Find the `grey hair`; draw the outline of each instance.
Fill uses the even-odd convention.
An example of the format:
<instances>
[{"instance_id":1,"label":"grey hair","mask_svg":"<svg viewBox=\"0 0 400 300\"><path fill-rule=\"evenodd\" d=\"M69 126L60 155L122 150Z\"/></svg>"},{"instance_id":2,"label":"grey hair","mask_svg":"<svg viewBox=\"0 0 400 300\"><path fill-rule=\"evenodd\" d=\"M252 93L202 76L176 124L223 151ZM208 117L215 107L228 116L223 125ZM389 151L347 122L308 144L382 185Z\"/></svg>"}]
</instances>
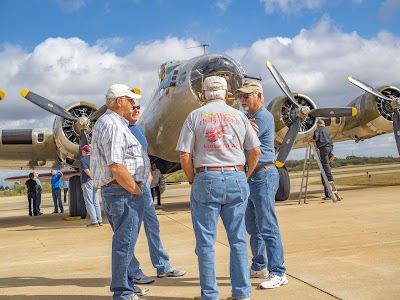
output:
<instances>
[{"instance_id":1,"label":"grey hair","mask_svg":"<svg viewBox=\"0 0 400 300\"><path fill-rule=\"evenodd\" d=\"M106 105L108 108L114 104L114 103L117 98L107 98L106 96Z\"/></svg>"},{"instance_id":2,"label":"grey hair","mask_svg":"<svg viewBox=\"0 0 400 300\"><path fill-rule=\"evenodd\" d=\"M204 96L206 100L211 100L218 99L225 100L226 94L226 89L221 90L209 91L204 91Z\"/></svg>"}]
</instances>

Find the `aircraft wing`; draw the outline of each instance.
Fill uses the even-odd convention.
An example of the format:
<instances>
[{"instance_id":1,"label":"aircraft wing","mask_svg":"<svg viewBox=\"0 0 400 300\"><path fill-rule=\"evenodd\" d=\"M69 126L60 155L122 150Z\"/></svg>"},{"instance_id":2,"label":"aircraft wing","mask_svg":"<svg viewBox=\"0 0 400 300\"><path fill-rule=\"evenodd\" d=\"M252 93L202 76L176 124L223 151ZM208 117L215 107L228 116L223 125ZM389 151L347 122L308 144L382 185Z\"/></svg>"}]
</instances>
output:
<instances>
[{"instance_id":1,"label":"aircraft wing","mask_svg":"<svg viewBox=\"0 0 400 300\"><path fill-rule=\"evenodd\" d=\"M4 179L5 181L14 182L18 182L26 180L29 180L28 175L30 172L31 171L27 171L27 174L22 176L9 177ZM72 170L62 170L63 174L63 180L68 180L73 176L81 175L79 173L79 172ZM41 173L39 174L39 178L41 182L50 182L52 174L49 172L47 173Z\"/></svg>"}]
</instances>

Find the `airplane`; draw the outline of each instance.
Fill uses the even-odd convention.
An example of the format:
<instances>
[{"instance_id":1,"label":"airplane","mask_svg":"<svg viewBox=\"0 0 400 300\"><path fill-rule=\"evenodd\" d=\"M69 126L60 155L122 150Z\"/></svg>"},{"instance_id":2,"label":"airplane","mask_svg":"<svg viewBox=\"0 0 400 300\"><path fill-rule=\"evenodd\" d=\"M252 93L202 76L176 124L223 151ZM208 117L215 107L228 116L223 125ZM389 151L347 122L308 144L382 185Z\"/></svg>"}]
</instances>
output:
<instances>
[{"instance_id":1,"label":"airplane","mask_svg":"<svg viewBox=\"0 0 400 300\"><path fill-rule=\"evenodd\" d=\"M274 99L268 103L267 108L273 115L275 120L275 149L278 154L280 182L276 200L287 200L290 193L290 181L288 173L283 164L291 148L300 148L305 146L311 138L319 117L323 117L334 141L354 140L359 141L393 131L393 114L389 108L399 101L400 91L397 87L384 86L377 89L378 93L372 94L368 91L343 108L326 108L318 109L314 102L306 95L291 92L281 76L271 63L266 64L285 94ZM189 113L202 105L202 84L205 77L215 75L226 77L228 85L228 104L238 109L240 105L234 91L239 88L246 79L257 79L247 75L241 65L229 56L222 54L204 54L184 61L169 61L161 65L159 72L159 83L151 99L138 122L144 130L148 143L148 151L151 161L155 162L163 174L171 173L180 169L179 154L175 149L182 125ZM52 129L2 129L0 137L0 166L4 169L27 169L50 168L55 164L77 171L79 167L80 145L90 144L93 124L106 109L87 102L75 102L64 109L53 102L28 90L22 90L21 95L31 102L56 115ZM70 216L87 216L82 195L79 176L70 177ZM387 105L387 100L382 100L381 94L394 100ZM358 114L354 116L354 111L353 106L357 108ZM279 156L279 151L286 152Z\"/></svg>"}]
</instances>

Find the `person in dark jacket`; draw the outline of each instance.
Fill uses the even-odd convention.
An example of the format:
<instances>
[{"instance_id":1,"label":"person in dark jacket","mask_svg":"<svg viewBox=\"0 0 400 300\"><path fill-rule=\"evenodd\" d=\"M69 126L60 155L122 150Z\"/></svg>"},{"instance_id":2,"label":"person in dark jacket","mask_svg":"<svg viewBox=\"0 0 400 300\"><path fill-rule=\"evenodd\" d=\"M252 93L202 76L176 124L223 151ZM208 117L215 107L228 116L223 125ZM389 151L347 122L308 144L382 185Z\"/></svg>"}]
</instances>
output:
<instances>
[{"instance_id":1,"label":"person in dark jacket","mask_svg":"<svg viewBox=\"0 0 400 300\"><path fill-rule=\"evenodd\" d=\"M330 137L330 132L325 128L325 123L321 118L317 122L317 128L314 132L313 138L311 141L316 143L316 145L319 150L321 163L327 177L328 181L334 181L330 165L331 159L335 157L332 152L333 148L333 143ZM331 200L331 198L328 189L324 183L324 189L325 195L324 200Z\"/></svg>"},{"instance_id":2,"label":"person in dark jacket","mask_svg":"<svg viewBox=\"0 0 400 300\"><path fill-rule=\"evenodd\" d=\"M27 188L27 193L29 212L29 216L32 216L32 209L33 211L33 215L36 216L38 215L37 206L37 197L38 187L37 183L34 179L34 175L35 174L31 173L29 175L29 179L27 180L25 184Z\"/></svg>"}]
</instances>

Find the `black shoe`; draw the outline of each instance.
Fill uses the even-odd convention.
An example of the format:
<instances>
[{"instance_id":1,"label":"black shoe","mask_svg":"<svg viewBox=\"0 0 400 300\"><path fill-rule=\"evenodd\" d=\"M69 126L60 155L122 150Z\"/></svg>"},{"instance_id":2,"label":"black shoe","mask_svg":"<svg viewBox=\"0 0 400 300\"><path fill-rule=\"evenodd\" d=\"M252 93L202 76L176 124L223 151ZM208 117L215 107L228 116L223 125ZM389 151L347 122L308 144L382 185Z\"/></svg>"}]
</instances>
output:
<instances>
[{"instance_id":1,"label":"black shoe","mask_svg":"<svg viewBox=\"0 0 400 300\"><path fill-rule=\"evenodd\" d=\"M43 215L43 213L41 212L39 212L38 215Z\"/></svg>"},{"instance_id":2,"label":"black shoe","mask_svg":"<svg viewBox=\"0 0 400 300\"><path fill-rule=\"evenodd\" d=\"M32 216L32 212L29 212L29 216Z\"/></svg>"},{"instance_id":3,"label":"black shoe","mask_svg":"<svg viewBox=\"0 0 400 300\"><path fill-rule=\"evenodd\" d=\"M53 211L52 214L54 214L58 213L58 211Z\"/></svg>"},{"instance_id":4,"label":"black shoe","mask_svg":"<svg viewBox=\"0 0 400 300\"><path fill-rule=\"evenodd\" d=\"M60 213L64 213L64 210L63 210L61 211L60 212Z\"/></svg>"},{"instance_id":5,"label":"black shoe","mask_svg":"<svg viewBox=\"0 0 400 300\"><path fill-rule=\"evenodd\" d=\"M321 199L325 200L332 200L332 198L330 197L325 197Z\"/></svg>"}]
</instances>

